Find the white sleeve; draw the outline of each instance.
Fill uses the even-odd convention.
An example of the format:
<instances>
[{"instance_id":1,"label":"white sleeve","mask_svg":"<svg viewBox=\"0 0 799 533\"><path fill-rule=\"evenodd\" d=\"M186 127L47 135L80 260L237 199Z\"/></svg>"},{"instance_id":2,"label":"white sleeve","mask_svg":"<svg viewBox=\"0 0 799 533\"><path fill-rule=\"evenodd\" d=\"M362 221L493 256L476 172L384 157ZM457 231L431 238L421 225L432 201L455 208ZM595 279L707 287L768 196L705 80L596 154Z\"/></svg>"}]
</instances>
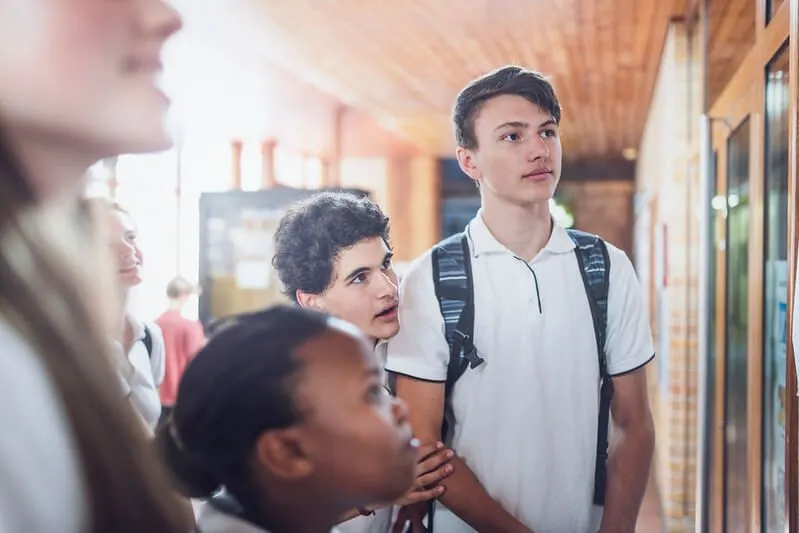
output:
<instances>
[{"instance_id":1,"label":"white sleeve","mask_svg":"<svg viewBox=\"0 0 799 533\"><path fill-rule=\"evenodd\" d=\"M150 332L152 341L152 353L150 361L155 386L158 387L162 384L165 374L165 345L162 331L156 323L146 323Z\"/></svg>"},{"instance_id":2,"label":"white sleeve","mask_svg":"<svg viewBox=\"0 0 799 533\"><path fill-rule=\"evenodd\" d=\"M400 286L400 296L399 315L401 328L398 334L388 342L386 370L422 380L441 382L446 381L449 350L444 334L444 322L440 312L432 278L431 254L428 252L412 264Z\"/></svg>"},{"instance_id":3,"label":"white sleeve","mask_svg":"<svg viewBox=\"0 0 799 533\"><path fill-rule=\"evenodd\" d=\"M655 356L648 315L644 307L640 285L630 261L625 253L612 245L608 244L610 263L610 282L609 286L606 349L608 372L612 375L619 375L631 372L646 365Z\"/></svg>"},{"instance_id":4,"label":"white sleeve","mask_svg":"<svg viewBox=\"0 0 799 533\"><path fill-rule=\"evenodd\" d=\"M3 393L0 411L4 437L0 440L0 533L50 533L56 531L66 533L78 533L88 528L85 496L76 444L60 400L41 361L24 341L4 324L0 323L0 369L0 389Z\"/></svg>"}]
</instances>

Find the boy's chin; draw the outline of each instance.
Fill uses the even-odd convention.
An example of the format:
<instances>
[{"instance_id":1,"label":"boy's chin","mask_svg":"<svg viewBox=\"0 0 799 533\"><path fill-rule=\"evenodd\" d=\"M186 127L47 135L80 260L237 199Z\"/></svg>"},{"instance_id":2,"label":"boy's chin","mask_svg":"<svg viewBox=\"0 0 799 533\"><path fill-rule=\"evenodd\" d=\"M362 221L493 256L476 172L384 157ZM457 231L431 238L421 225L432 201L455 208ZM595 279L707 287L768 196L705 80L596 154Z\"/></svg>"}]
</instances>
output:
<instances>
[{"instance_id":1,"label":"boy's chin","mask_svg":"<svg viewBox=\"0 0 799 533\"><path fill-rule=\"evenodd\" d=\"M382 324L377 328L373 331L372 336L380 340L388 340L393 337L398 333L400 328L399 321L386 324Z\"/></svg>"}]
</instances>

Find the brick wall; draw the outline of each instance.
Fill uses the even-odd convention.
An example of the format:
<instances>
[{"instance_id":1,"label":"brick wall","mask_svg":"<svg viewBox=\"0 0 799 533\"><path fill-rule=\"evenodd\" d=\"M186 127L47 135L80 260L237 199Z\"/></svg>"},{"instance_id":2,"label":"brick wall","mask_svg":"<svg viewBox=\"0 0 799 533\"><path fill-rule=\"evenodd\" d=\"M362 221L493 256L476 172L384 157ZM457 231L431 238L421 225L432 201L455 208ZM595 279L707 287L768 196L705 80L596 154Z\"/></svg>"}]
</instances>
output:
<instances>
[{"instance_id":1,"label":"brick wall","mask_svg":"<svg viewBox=\"0 0 799 533\"><path fill-rule=\"evenodd\" d=\"M578 229L596 234L628 253L632 258L633 246L633 199L635 191L635 183L627 180L617 181L593 181L563 182L559 188L559 196L566 198L574 219L574 226Z\"/></svg>"},{"instance_id":2,"label":"brick wall","mask_svg":"<svg viewBox=\"0 0 799 533\"><path fill-rule=\"evenodd\" d=\"M640 210L637 217L636 242L638 270L645 270L646 287L658 361L650 370L650 389L657 434L655 470L660 489L667 530L677 532L693 531L695 519L697 362L698 348L697 313L698 291L698 211L699 175L697 166L699 107L701 83L691 41L684 23L673 23L670 29L664 49L658 78L640 150L636 176Z\"/></svg>"}]
</instances>

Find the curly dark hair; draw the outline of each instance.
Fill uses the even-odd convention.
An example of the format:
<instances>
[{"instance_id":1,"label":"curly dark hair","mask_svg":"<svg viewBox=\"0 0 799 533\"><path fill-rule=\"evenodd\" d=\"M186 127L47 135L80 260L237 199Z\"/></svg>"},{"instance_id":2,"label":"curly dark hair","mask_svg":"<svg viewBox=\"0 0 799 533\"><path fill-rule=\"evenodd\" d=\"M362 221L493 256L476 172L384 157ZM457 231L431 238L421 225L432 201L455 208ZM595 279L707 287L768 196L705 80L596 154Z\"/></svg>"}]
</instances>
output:
<instances>
[{"instance_id":1,"label":"curly dark hair","mask_svg":"<svg viewBox=\"0 0 799 533\"><path fill-rule=\"evenodd\" d=\"M478 144L474 129L474 120L481 106L487 101L498 96L507 95L521 96L551 114L556 123L561 123L561 107L552 85L541 73L517 66L505 66L482 76L469 83L457 96L453 111L453 118L456 140L460 147L472 150L477 148Z\"/></svg>"},{"instance_id":2,"label":"curly dark hair","mask_svg":"<svg viewBox=\"0 0 799 533\"><path fill-rule=\"evenodd\" d=\"M275 235L275 252L272 262L284 287L284 293L296 302L297 290L312 294L321 294L332 284L334 262L341 251L351 247L366 239L380 237L389 245L389 219L375 202L365 197L360 198L350 193L336 193L327 192L318 194L291 206L280 222Z\"/></svg>"}]
</instances>

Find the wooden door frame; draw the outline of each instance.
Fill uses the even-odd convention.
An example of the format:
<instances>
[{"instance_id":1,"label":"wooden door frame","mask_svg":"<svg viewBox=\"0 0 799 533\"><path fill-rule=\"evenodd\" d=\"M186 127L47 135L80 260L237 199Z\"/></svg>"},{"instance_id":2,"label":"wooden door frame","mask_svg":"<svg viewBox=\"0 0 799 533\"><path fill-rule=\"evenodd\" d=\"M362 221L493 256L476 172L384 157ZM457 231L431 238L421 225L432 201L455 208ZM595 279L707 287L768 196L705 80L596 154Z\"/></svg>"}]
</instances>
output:
<instances>
[{"instance_id":1,"label":"wooden door frame","mask_svg":"<svg viewBox=\"0 0 799 533\"><path fill-rule=\"evenodd\" d=\"M748 495L746 512L748 531L754 533L761 531L762 501L763 320L765 140L765 88L767 67L786 42L790 42L791 129L789 145L791 149L788 194L789 236L788 325L791 319L797 245L796 194L797 155L795 150L799 126L796 109L799 86L799 51L797 47L799 0L790 0L782 4L769 23L765 26L765 1L754 0L757 4L757 24L756 41L731 80L711 108L709 115L712 121L711 152L717 152L716 193L726 197L728 178L728 159L727 140L745 118L750 117L749 209L748 290L747 397L747 428L749 435L758 437L747 439L747 459L746 470ZM708 437L712 439L713 461L710 472L710 483L714 488L715 499L709 502L711 531L720 533L724 517L724 407L726 359L726 210L716 216L716 228L724 230L716 234L716 327L715 334L717 354L715 372L715 398L707 400L714 402L715 425ZM793 367L793 350L789 339L788 344L786 384L788 396L786 438L786 511L791 532L797 532L797 502L797 430L796 379Z\"/></svg>"},{"instance_id":2,"label":"wooden door frame","mask_svg":"<svg viewBox=\"0 0 799 533\"><path fill-rule=\"evenodd\" d=\"M798 222L797 217L797 144L799 140L799 122L797 111L799 104L799 0L791 0L784 3L789 9L789 103L789 153L788 206L788 268L787 331L791 332L791 326L793 321L794 299L797 263ZM786 407L786 516L790 533L799 533L799 403L797 399L797 386L796 361L792 339L792 334L787 334Z\"/></svg>"},{"instance_id":3,"label":"wooden door frame","mask_svg":"<svg viewBox=\"0 0 799 533\"><path fill-rule=\"evenodd\" d=\"M713 462L711 470L711 480L716 498L710 502L712 531L721 533L724 529L724 488L725 458L724 451L726 370L727 280L727 206L715 215L716 239L716 301L715 340L716 352L714 412L713 445ZM756 200L752 186L753 176L752 169L756 158L754 152L757 148L757 92L754 82L740 89L739 99L731 100L727 115L713 116L711 139L712 151L717 153L716 195L727 198L729 162L728 139L742 124L745 120L749 119L750 134L749 151L750 187L749 204L751 223L756 215L753 206ZM752 432L751 402L752 370L751 365L753 336L751 314L753 303L752 284L752 258L754 247L752 241L752 227L758 224L750 223L749 250L749 285L750 295L748 317L749 326L747 351L748 355L747 412L747 432ZM754 479L750 457L753 452L750 448L754 439L748 439L746 480ZM747 501L747 522L751 524L750 510L752 503ZM747 483L751 497L751 484Z\"/></svg>"}]
</instances>

